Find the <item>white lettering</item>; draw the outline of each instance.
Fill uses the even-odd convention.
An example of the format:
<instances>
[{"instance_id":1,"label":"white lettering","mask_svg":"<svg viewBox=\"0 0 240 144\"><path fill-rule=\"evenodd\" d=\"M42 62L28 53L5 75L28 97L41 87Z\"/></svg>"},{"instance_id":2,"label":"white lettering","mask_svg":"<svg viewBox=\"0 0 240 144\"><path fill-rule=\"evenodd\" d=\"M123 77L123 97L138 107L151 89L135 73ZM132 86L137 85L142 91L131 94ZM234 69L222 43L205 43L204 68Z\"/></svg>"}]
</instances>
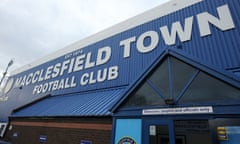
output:
<instances>
[{"instance_id":1,"label":"white lettering","mask_svg":"<svg viewBox=\"0 0 240 144\"><path fill-rule=\"evenodd\" d=\"M98 51L96 63L97 66L100 65L104 64L110 60L111 54L111 48L107 46L106 47L100 48Z\"/></svg>"},{"instance_id":2,"label":"white lettering","mask_svg":"<svg viewBox=\"0 0 240 144\"><path fill-rule=\"evenodd\" d=\"M39 69L38 71L35 72L32 79L32 84L36 83L38 79L38 77L40 73Z\"/></svg>"},{"instance_id":3,"label":"white lettering","mask_svg":"<svg viewBox=\"0 0 240 144\"><path fill-rule=\"evenodd\" d=\"M46 93L44 92L58 90L67 88L76 87L76 83L75 78L73 75L82 74L80 77L80 85L94 84L106 81L117 79L119 74L119 66L114 66L106 67L101 69L102 66L111 60L112 53L110 52L112 51L111 47L106 45L98 49L96 53L90 52L84 53L82 49L78 50L66 55L64 61L50 65L44 69L36 70L25 75L22 75L18 78L16 78L15 87L21 86L25 86L37 83L33 89L33 94ZM123 58L130 58L132 54L130 53L133 51L132 47L136 47L135 51L142 54L151 52L158 47L161 38L165 45L175 45L178 38L180 42L185 42L191 40L192 35L193 27L194 22L199 24L194 27L194 28L198 28L200 33L200 37L208 36L212 34L211 27L217 28L222 31L226 31L235 28L234 22L232 18L231 12L227 4L217 7L216 12L217 12L216 16L207 12L198 13L196 16L191 16L181 20L182 21L176 21L171 24L167 25L161 25L157 31L152 30L146 31L142 33L138 36L134 36L134 35L119 42L119 46L123 48ZM91 68L95 68L91 71L73 74L71 73ZM49 80L58 77L64 75L63 79L53 80ZM47 80L51 82L44 83L42 82ZM72 76L71 80L68 76L68 74ZM37 84L41 82L43 84ZM196 18L196 21L193 20Z\"/></svg>"},{"instance_id":4,"label":"white lettering","mask_svg":"<svg viewBox=\"0 0 240 144\"><path fill-rule=\"evenodd\" d=\"M68 77L64 79L52 81L50 82L38 85L35 85L33 89L33 92L31 93L35 94L46 93L48 90L48 92L51 91L59 90L69 88L76 87L77 83L76 85L75 77L73 75L71 78L71 81L69 77Z\"/></svg>"},{"instance_id":5,"label":"white lettering","mask_svg":"<svg viewBox=\"0 0 240 144\"><path fill-rule=\"evenodd\" d=\"M60 72L61 63L57 63L54 67L53 69L52 78L54 78L58 76Z\"/></svg>"},{"instance_id":6,"label":"white lettering","mask_svg":"<svg viewBox=\"0 0 240 144\"><path fill-rule=\"evenodd\" d=\"M45 93L48 89L48 83L45 83L43 86L41 91L43 92L41 93Z\"/></svg>"},{"instance_id":7,"label":"white lettering","mask_svg":"<svg viewBox=\"0 0 240 144\"><path fill-rule=\"evenodd\" d=\"M57 80L55 81L54 82L52 87L52 91L54 91L58 89L58 87L59 81Z\"/></svg>"},{"instance_id":8,"label":"white lettering","mask_svg":"<svg viewBox=\"0 0 240 144\"><path fill-rule=\"evenodd\" d=\"M118 76L118 66L112 66L114 67L110 67L108 73L108 80L112 80L117 78Z\"/></svg>"},{"instance_id":9,"label":"white lettering","mask_svg":"<svg viewBox=\"0 0 240 144\"><path fill-rule=\"evenodd\" d=\"M156 48L156 47L158 44L159 39L158 34L157 32L153 31L148 31L140 35L137 41L137 50L142 53L146 53L151 51ZM151 41L149 45L147 46L144 45L144 41L146 38L150 38Z\"/></svg>"},{"instance_id":10,"label":"white lettering","mask_svg":"<svg viewBox=\"0 0 240 144\"><path fill-rule=\"evenodd\" d=\"M219 14L219 19L216 17L215 17L207 12L203 12L203 13L197 15L198 23L201 37L206 36L211 34L210 26L209 22L210 23L218 28L223 31L229 30L230 29L235 28L235 27L230 11L227 4L222 6L217 8L218 16Z\"/></svg>"},{"instance_id":11,"label":"white lettering","mask_svg":"<svg viewBox=\"0 0 240 144\"><path fill-rule=\"evenodd\" d=\"M71 81L70 87L76 87L77 84L76 83L75 76L72 76Z\"/></svg>"},{"instance_id":12,"label":"white lettering","mask_svg":"<svg viewBox=\"0 0 240 144\"><path fill-rule=\"evenodd\" d=\"M30 73L27 77L26 81L26 85L29 85L31 82L32 76L33 78L33 73Z\"/></svg>"},{"instance_id":13,"label":"white lettering","mask_svg":"<svg viewBox=\"0 0 240 144\"><path fill-rule=\"evenodd\" d=\"M98 70L98 72L97 76L98 82L104 82L102 81L106 80L107 73L107 69L106 67L103 71L102 73L102 70Z\"/></svg>"},{"instance_id":14,"label":"white lettering","mask_svg":"<svg viewBox=\"0 0 240 144\"><path fill-rule=\"evenodd\" d=\"M38 88L38 84L37 86L35 86L34 85L33 94L36 94Z\"/></svg>"},{"instance_id":15,"label":"white lettering","mask_svg":"<svg viewBox=\"0 0 240 144\"><path fill-rule=\"evenodd\" d=\"M86 59L85 68L90 68L95 66L95 62L91 62L91 53L90 51L87 55Z\"/></svg>"},{"instance_id":16,"label":"white lettering","mask_svg":"<svg viewBox=\"0 0 240 144\"><path fill-rule=\"evenodd\" d=\"M25 74L21 82L21 86L24 86L26 81L27 76Z\"/></svg>"},{"instance_id":17,"label":"white lettering","mask_svg":"<svg viewBox=\"0 0 240 144\"><path fill-rule=\"evenodd\" d=\"M120 46L123 46L124 49L123 52L124 50L123 57L126 58L130 56L130 52L131 44L132 43L136 41L136 37L134 36L135 37L131 37L127 39L120 41Z\"/></svg>"},{"instance_id":18,"label":"white lettering","mask_svg":"<svg viewBox=\"0 0 240 144\"><path fill-rule=\"evenodd\" d=\"M68 69L68 65L70 62L70 60L67 60L63 61L60 73L60 76L63 75L64 71Z\"/></svg>"},{"instance_id":19,"label":"white lettering","mask_svg":"<svg viewBox=\"0 0 240 144\"><path fill-rule=\"evenodd\" d=\"M169 32L167 26L160 27L160 30L164 40L167 45L174 45L176 42L176 35L178 35L181 42L183 42L187 41L191 39L192 29L193 21L193 17L189 17L185 19L185 21L184 30L183 30L181 25L179 21L176 22L172 24L171 33L171 35Z\"/></svg>"},{"instance_id":20,"label":"white lettering","mask_svg":"<svg viewBox=\"0 0 240 144\"><path fill-rule=\"evenodd\" d=\"M85 85L88 83L88 79L89 75L88 73L84 73L81 78L80 80L80 84L84 86Z\"/></svg>"},{"instance_id":21,"label":"white lettering","mask_svg":"<svg viewBox=\"0 0 240 144\"><path fill-rule=\"evenodd\" d=\"M48 91L51 91L52 87L53 87L54 81L50 81L52 82L49 82L49 87Z\"/></svg>"},{"instance_id":22,"label":"white lettering","mask_svg":"<svg viewBox=\"0 0 240 144\"><path fill-rule=\"evenodd\" d=\"M72 58L68 69L68 73L71 73L73 69L74 62L75 58Z\"/></svg>"},{"instance_id":23,"label":"white lettering","mask_svg":"<svg viewBox=\"0 0 240 144\"><path fill-rule=\"evenodd\" d=\"M57 87L58 91L59 89L63 89L64 87L64 79L61 79L58 85L58 89ZM67 77L67 79L68 79L68 78Z\"/></svg>"},{"instance_id":24,"label":"white lettering","mask_svg":"<svg viewBox=\"0 0 240 144\"><path fill-rule=\"evenodd\" d=\"M83 65L85 56L85 54L81 54L83 55L77 56L74 67L74 72L79 71L83 69Z\"/></svg>"},{"instance_id":25,"label":"white lettering","mask_svg":"<svg viewBox=\"0 0 240 144\"><path fill-rule=\"evenodd\" d=\"M43 75L44 70L42 69L41 69L38 79L39 82L44 80Z\"/></svg>"},{"instance_id":26,"label":"white lettering","mask_svg":"<svg viewBox=\"0 0 240 144\"><path fill-rule=\"evenodd\" d=\"M94 84L98 82L103 82L107 80L113 80L117 78L118 76L118 66L113 66L111 67L99 70L98 71L97 73L93 72L93 71L88 73L84 73L81 77L80 80L80 84L84 86L85 85L90 84Z\"/></svg>"},{"instance_id":27,"label":"white lettering","mask_svg":"<svg viewBox=\"0 0 240 144\"><path fill-rule=\"evenodd\" d=\"M53 66L49 66L47 69L47 70L45 74L45 80L46 80L51 78L51 74L52 72Z\"/></svg>"},{"instance_id":28,"label":"white lettering","mask_svg":"<svg viewBox=\"0 0 240 144\"><path fill-rule=\"evenodd\" d=\"M94 72L90 72L89 84L93 84L96 83L97 80L94 78Z\"/></svg>"}]
</instances>

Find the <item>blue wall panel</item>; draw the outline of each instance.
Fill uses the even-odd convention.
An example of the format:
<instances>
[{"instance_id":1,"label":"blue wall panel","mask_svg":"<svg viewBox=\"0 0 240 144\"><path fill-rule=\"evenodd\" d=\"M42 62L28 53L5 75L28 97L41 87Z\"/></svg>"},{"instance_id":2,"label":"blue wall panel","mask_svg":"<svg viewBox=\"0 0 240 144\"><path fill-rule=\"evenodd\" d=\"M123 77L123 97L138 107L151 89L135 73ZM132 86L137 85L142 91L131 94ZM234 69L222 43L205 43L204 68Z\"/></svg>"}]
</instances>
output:
<instances>
[{"instance_id":1,"label":"blue wall panel","mask_svg":"<svg viewBox=\"0 0 240 144\"><path fill-rule=\"evenodd\" d=\"M141 143L142 120L140 119L117 119L116 122L116 128L115 133L116 131L114 144L125 143L132 143L141 144L142 142Z\"/></svg>"}]
</instances>

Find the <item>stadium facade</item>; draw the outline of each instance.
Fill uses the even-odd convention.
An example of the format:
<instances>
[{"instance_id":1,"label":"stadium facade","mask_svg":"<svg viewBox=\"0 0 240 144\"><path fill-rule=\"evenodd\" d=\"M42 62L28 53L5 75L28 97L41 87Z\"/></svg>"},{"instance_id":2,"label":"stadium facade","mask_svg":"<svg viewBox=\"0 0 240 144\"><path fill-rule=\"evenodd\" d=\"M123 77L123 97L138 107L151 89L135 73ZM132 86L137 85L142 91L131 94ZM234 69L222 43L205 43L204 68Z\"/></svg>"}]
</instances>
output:
<instances>
[{"instance_id":1,"label":"stadium facade","mask_svg":"<svg viewBox=\"0 0 240 144\"><path fill-rule=\"evenodd\" d=\"M73 44L53 54L40 59L13 72L0 96L0 112L1 134L2 139L14 143L65 143L98 144L108 143L117 144L156 144L160 143L179 144L235 144L240 141L240 19L239 15L240 9L240 0L173 0L135 17Z\"/></svg>"}]
</instances>

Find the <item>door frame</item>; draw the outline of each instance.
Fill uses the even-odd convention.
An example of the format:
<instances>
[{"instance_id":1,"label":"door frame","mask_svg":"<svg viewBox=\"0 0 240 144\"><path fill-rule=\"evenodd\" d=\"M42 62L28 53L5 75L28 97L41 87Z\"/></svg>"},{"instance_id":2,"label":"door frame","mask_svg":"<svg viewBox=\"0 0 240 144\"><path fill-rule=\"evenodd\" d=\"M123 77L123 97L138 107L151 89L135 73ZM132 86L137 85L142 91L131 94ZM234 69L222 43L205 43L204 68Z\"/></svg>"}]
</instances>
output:
<instances>
[{"instance_id":1,"label":"door frame","mask_svg":"<svg viewBox=\"0 0 240 144\"><path fill-rule=\"evenodd\" d=\"M163 125L168 126L169 135L169 139L170 143L168 144L175 144L175 138L174 125L174 121L169 119L157 119L145 118L143 119L142 132L142 142L145 144L145 143L149 143L149 131L150 133L149 126L152 125Z\"/></svg>"}]
</instances>

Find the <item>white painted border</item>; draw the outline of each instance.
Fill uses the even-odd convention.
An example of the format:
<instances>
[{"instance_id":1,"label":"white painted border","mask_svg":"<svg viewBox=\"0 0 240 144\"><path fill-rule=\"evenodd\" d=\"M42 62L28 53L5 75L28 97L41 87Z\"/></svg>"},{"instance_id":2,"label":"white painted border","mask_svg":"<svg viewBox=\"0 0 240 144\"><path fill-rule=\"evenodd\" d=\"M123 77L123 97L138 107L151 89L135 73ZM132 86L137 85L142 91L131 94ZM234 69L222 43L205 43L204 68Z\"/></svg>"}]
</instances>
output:
<instances>
[{"instance_id":1,"label":"white painted border","mask_svg":"<svg viewBox=\"0 0 240 144\"><path fill-rule=\"evenodd\" d=\"M85 47L89 45L107 38L117 34L124 31L128 30L137 26L145 23L158 18L169 14L177 11L184 8L200 2L204 0L172 0L168 2L150 10L142 14L136 16L132 18L115 25L107 29L97 33L84 39L70 45L51 54L46 56L26 65L15 70L11 72L11 76L22 72L42 64L66 54Z\"/></svg>"}]
</instances>

